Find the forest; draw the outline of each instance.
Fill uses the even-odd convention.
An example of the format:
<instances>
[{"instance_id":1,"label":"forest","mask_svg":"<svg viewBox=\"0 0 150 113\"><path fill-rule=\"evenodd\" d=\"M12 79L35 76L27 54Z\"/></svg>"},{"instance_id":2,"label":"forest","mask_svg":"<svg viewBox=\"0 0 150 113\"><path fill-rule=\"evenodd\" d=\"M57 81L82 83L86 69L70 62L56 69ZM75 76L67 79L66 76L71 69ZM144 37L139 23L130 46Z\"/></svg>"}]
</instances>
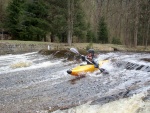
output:
<instances>
[{"instance_id":1,"label":"forest","mask_svg":"<svg viewBox=\"0 0 150 113\"><path fill-rule=\"evenodd\" d=\"M108 44L108 43L113 44L125 45L128 47L144 46L147 47L150 43L150 0L0 0L0 39L3 39L4 32L9 34L12 40L37 41L47 41L52 42L67 43L70 45L75 42L78 43L78 42L83 43L81 42Z\"/></svg>"}]
</instances>

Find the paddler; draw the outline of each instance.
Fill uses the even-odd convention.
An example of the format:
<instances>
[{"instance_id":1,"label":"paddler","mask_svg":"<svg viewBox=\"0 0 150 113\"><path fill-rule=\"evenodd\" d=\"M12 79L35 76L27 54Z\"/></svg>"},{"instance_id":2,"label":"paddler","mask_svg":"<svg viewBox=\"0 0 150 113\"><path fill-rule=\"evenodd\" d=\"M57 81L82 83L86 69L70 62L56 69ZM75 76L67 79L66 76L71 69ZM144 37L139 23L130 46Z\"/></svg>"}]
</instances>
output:
<instances>
[{"instance_id":1,"label":"paddler","mask_svg":"<svg viewBox=\"0 0 150 113\"><path fill-rule=\"evenodd\" d=\"M82 55L81 54L82 61L86 61L87 63L88 64L94 64L95 68L98 68L99 67L99 63L98 65L96 58L97 60L97 55L96 57L94 49L90 49L87 51L88 53L86 56ZM86 59L87 59L88 60L86 60Z\"/></svg>"},{"instance_id":2,"label":"paddler","mask_svg":"<svg viewBox=\"0 0 150 113\"><path fill-rule=\"evenodd\" d=\"M99 67L99 65L97 59L97 55L96 57L94 49L90 49L87 51L88 53L86 56L82 55L81 56L82 61L86 61L88 65L89 64L94 64L95 69L96 68L99 68L99 70L102 72L100 73L108 74L108 71L104 70L106 69L100 68Z\"/></svg>"}]
</instances>

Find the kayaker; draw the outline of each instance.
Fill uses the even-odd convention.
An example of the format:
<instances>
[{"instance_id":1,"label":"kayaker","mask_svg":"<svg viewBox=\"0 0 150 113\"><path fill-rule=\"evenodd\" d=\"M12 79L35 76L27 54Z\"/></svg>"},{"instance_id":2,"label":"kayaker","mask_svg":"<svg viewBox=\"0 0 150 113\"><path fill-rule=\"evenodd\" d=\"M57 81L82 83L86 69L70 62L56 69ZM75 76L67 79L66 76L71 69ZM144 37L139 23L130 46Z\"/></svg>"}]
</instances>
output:
<instances>
[{"instance_id":1,"label":"kayaker","mask_svg":"<svg viewBox=\"0 0 150 113\"><path fill-rule=\"evenodd\" d=\"M97 59L97 55L96 57L94 49L89 49L87 52L89 53L85 56L83 55L81 56L82 60L82 61L86 61L88 65L89 64L94 64L95 68L98 68L99 66L96 60Z\"/></svg>"},{"instance_id":2,"label":"kayaker","mask_svg":"<svg viewBox=\"0 0 150 113\"><path fill-rule=\"evenodd\" d=\"M97 59L97 55L96 57L94 49L90 49L87 51L88 53L86 56L82 55L81 54L82 61L86 61L88 65L89 64L94 64L95 69L96 68L99 68L99 70L102 72L100 73L108 74L108 71L104 70L106 69L100 68L99 67L99 65Z\"/></svg>"}]
</instances>

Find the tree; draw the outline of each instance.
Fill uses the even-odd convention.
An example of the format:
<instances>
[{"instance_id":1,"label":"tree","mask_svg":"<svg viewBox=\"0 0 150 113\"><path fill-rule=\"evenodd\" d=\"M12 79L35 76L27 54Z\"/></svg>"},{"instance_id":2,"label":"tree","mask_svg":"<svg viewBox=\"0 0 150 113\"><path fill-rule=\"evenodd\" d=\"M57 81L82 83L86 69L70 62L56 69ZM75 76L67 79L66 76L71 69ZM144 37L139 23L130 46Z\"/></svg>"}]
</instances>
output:
<instances>
[{"instance_id":1,"label":"tree","mask_svg":"<svg viewBox=\"0 0 150 113\"><path fill-rule=\"evenodd\" d=\"M87 33L87 42L94 42L95 43L96 42L96 38L94 33L90 30L88 30Z\"/></svg>"},{"instance_id":2,"label":"tree","mask_svg":"<svg viewBox=\"0 0 150 113\"><path fill-rule=\"evenodd\" d=\"M140 10L139 15L140 19L139 17L139 30L138 34L139 34L138 40L138 44L141 45L145 46L145 49L148 45L150 40L147 39L149 39L150 27L149 28L150 24L150 1L148 0L144 0L146 1L140 2L140 6L141 6L139 10Z\"/></svg>"},{"instance_id":3,"label":"tree","mask_svg":"<svg viewBox=\"0 0 150 113\"><path fill-rule=\"evenodd\" d=\"M81 6L81 4L80 0L77 0L73 3L75 3L74 16L74 20L73 31L73 35L77 37L78 39L78 41L83 42L85 42L87 37L86 38L88 30L87 24L85 18L85 14Z\"/></svg>"},{"instance_id":4,"label":"tree","mask_svg":"<svg viewBox=\"0 0 150 113\"><path fill-rule=\"evenodd\" d=\"M2 33L2 37L0 37L0 39L4 39L4 37L3 33L4 29L3 24L5 16L4 5L4 1L2 0L0 0L0 13L1 11L0 16L0 32Z\"/></svg>"},{"instance_id":5,"label":"tree","mask_svg":"<svg viewBox=\"0 0 150 113\"><path fill-rule=\"evenodd\" d=\"M4 1L2 0L0 0L0 13L1 11L0 16L0 28L2 28L2 24L4 20L5 13L4 8Z\"/></svg>"},{"instance_id":6,"label":"tree","mask_svg":"<svg viewBox=\"0 0 150 113\"><path fill-rule=\"evenodd\" d=\"M139 2L140 1L136 0L135 5L135 17L134 30L134 47L138 46L137 45L138 33L138 29L139 17L139 13L138 15L139 11Z\"/></svg>"},{"instance_id":7,"label":"tree","mask_svg":"<svg viewBox=\"0 0 150 113\"><path fill-rule=\"evenodd\" d=\"M21 33L20 33L24 40L32 40L41 41L44 37L45 39L46 35L49 31L50 26L48 21L47 20L48 14L47 16L48 12L48 8L47 5L42 1L44 0L36 0L32 2L26 2L24 5L24 12L22 16L21 15L22 19L21 25L22 25L21 29Z\"/></svg>"},{"instance_id":8,"label":"tree","mask_svg":"<svg viewBox=\"0 0 150 113\"><path fill-rule=\"evenodd\" d=\"M48 3L49 9L48 16L48 20L50 24L51 39L52 43L55 39L55 35L56 36L59 38L60 42L67 42L67 2L66 0L62 2L62 0L49 0Z\"/></svg>"},{"instance_id":9,"label":"tree","mask_svg":"<svg viewBox=\"0 0 150 113\"><path fill-rule=\"evenodd\" d=\"M74 0L67 0L68 2L68 14L67 18L68 20L68 24L67 37L68 43L70 47L72 43L73 26L73 22L74 10Z\"/></svg>"},{"instance_id":10,"label":"tree","mask_svg":"<svg viewBox=\"0 0 150 113\"><path fill-rule=\"evenodd\" d=\"M7 28L11 34L13 38L13 39L24 40L30 40L41 41L44 37L45 39L46 35L49 31L49 24L47 20L48 8L44 1L42 0L32 0L34 1L26 0L11 0L13 1L9 3L8 10L7 9L8 13L7 19L5 23L5 24Z\"/></svg>"},{"instance_id":11,"label":"tree","mask_svg":"<svg viewBox=\"0 0 150 113\"><path fill-rule=\"evenodd\" d=\"M99 24L98 38L98 41L102 43L108 43L108 33L107 26L105 22L103 17L101 17Z\"/></svg>"},{"instance_id":12,"label":"tree","mask_svg":"<svg viewBox=\"0 0 150 113\"><path fill-rule=\"evenodd\" d=\"M49 16L48 20L51 26L50 33L51 31L51 39L54 40L54 37L57 36L59 38L60 42L66 42L70 45L71 45L73 36L80 37L79 39L82 40L84 36L85 38L87 33L86 28L86 23L84 19L84 13L82 9L81 8L80 0L67 0L62 2L62 0L50 0L48 1L50 9L49 10Z\"/></svg>"},{"instance_id":13,"label":"tree","mask_svg":"<svg viewBox=\"0 0 150 113\"><path fill-rule=\"evenodd\" d=\"M19 24L21 20L20 19L21 14L23 9L22 10L22 6L24 2L24 0L12 0L9 5L7 9L7 18L5 22L5 25L8 30L11 34L13 39L20 39L19 33L20 31L20 29L19 26L20 28Z\"/></svg>"}]
</instances>

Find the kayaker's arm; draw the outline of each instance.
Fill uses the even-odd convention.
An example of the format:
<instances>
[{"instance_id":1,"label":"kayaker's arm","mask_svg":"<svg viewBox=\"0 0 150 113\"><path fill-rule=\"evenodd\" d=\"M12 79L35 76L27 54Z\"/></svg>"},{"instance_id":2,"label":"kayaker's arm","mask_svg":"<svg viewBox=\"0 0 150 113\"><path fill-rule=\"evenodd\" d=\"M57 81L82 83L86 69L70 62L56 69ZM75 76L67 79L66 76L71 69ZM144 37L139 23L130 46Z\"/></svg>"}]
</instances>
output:
<instances>
[{"instance_id":1,"label":"kayaker's arm","mask_svg":"<svg viewBox=\"0 0 150 113\"><path fill-rule=\"evenodd\" d=\"M87 60L87 56L81 55L82 62L83 61L87 61L87 65L88 64L94 64L95 68L99 68L99 64L97 62L95 58L94 57L90 63L89 60Z\"/></svg>"},{"instance_id":2,"label":"kayaker's arm","mask_svg":"<svg viewBox=\"0 0 150 113\"><path fill-rule=\"evenodd\" d=\"M84 55L81 55L81 57L82 61L86 61L86 59Z\"/></svg>"},{"instance_id":3,"label":"kayaker's arm","mask_svg":"<svg viewBox=\"0 0 150 113\"><path fill-rule=\"evenodd\" d=\"M93 63L95 68L99 68L99 65L95 57L94 59L93 57L92 62Z\"/></svg>"}]
</instances>

